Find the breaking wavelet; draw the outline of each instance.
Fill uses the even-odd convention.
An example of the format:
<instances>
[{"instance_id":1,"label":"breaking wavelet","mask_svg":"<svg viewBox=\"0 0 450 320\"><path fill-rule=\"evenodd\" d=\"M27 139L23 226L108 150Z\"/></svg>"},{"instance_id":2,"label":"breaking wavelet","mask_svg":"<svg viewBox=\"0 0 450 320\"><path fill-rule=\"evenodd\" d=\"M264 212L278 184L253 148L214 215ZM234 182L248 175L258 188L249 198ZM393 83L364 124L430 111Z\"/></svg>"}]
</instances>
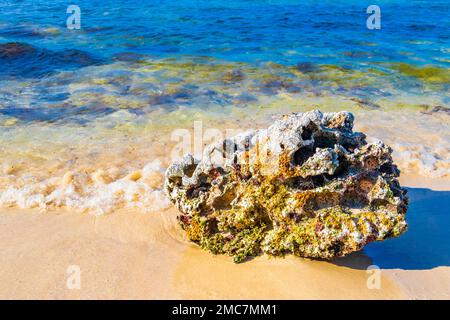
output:
<instances>
[{"instance_id":1,"label":"breaking wavelet","mask_svg":"<svg viewBox=\"0 0 450 320\"><path fill-rule=\"evenodd\" d=\"M0 191L0 204L5 206L38 207L45 210L61 206L99 214L130 206L147 212L168 205L160 186L162 173L172 157L177 141L173 141L172 132L182 129L192 133L194 121L201 121L204 127L224 132L228 129L256 129L268 126L279 114L317 109L324 111L348 110L356 114L358 130L367 132L370 138L380 138L394 148L394 159L403 173L448 180L450 176L449 158L450 140L448 130L449 110L449 38L443 15L444 2L383 4L383 15L392 16L401 6L403 14L385 24L380 33L368 33L364 27L358 28L365 20L358 2L338 2L332 5L307 2L300 5L291 1L270 2L214 1L204 2L178 1L174 4L116 0L97 5L82 0L79 4L85 13L80 30L69 30L63 25L66 6L60 1L33 6L31 0L15 3L0 0ZM416 33L419 25L434 32ZM413 26L407 15L414 15L418 21Z\"/></svg>"}]
</instances>

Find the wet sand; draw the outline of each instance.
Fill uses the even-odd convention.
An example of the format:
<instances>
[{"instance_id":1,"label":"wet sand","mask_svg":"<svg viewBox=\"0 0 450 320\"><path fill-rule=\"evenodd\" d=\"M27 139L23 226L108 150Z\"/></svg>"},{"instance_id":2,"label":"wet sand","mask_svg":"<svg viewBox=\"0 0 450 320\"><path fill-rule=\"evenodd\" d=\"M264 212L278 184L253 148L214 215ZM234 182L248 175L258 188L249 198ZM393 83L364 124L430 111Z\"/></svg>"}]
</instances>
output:
<instances>
[{"instance_id":1,"label":"wet sand","mask_svg":"<svg viewBox=\"0 0 450 320\"><path fill-rule=\"evenodd\" d=\"M1 209L0 217L0 298L5 299L190 299L238 299L242 298L285 299L448 299L450 295L450 266L446 256L433 260L431 265L417 265L419 270L414 270L414 263L404 264L397 258L392 267L379 257L375 249L366 250L332 262L308 260L290 256L283 259L276 259L263 256L242 264L234 264L229 257L211 255L185 240L176 222L176 210L172 208L161 212L145 213L123 210L97 217L92 215L63 211L40 212L28 209ZM381 289L370 289L366 286L369 275L365 269L372 264L381 266ZM68 289L66 284L69 276L66 269L73 265L80 266L81 284L80 289ZM415 231L410 237L423 236L427 233ZM448 239L431 239L430 246L436 241L448 241ZM386 252L392 251L392 241Z\"/></svg>"}]
</instances>

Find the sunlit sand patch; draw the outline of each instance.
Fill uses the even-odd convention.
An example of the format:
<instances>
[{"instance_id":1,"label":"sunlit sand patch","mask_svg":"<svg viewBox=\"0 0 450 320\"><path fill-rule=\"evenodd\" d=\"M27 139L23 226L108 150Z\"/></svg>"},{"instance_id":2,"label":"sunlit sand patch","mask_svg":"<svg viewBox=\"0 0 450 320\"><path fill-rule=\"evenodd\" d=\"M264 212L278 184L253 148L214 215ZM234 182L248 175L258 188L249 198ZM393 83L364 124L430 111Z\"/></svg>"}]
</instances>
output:
<instances>
[{"instance_id":1,"label":"sunlit sand patch","mask_svg":"<svg viewBox=\"0 0 450 320\"><path fill-rule=\"evenodd\" d=\"M237 265L222 256L212 256L191 244L185 251L175 273L172 283L175 289L186 299L269 299L273 297L280 299L401 299L406 297L396 284L382 274L382 286L380 290L370 290L367 286L368 275L365 269L360 270L321 261L313 261L289 256L283 259L271 259L267 257L260 257L244 264ZM195 278L195 284L191 282Z\"/></svg>"}]
</instances>

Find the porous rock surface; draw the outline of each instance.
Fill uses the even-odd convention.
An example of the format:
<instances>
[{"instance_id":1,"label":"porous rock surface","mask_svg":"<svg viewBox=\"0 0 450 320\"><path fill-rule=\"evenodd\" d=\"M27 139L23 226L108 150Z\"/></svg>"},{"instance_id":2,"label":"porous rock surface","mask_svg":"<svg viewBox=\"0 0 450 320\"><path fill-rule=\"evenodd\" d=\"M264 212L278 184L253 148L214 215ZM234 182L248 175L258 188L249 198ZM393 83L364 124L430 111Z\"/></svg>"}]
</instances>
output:
<instances>
[{"instance_id":1,"label":"porous rock surface","mask_svg":"<svg viewBox=\"0 0 450 320\"><path fill-rule=\"evenodd\" d=\"M407 229L405 215L407 208L406 190L402 189L398 182L399 171L392 161L390 148L380 141L368 145L364 133L352 132L354 116L348 112L326 113L315 111L285 115L267 129L250 131L211 145L205 148L202 159L196 160L189 154L168 168L165 177L165 189L169 198L180 210L179 221L189 238L214 254L227 254L234 257L234 261L239 262L262 253L278 256L290 253L304 257L329 259L359 250L368 243L398 236Z\"/></svg>"}]
</instances>

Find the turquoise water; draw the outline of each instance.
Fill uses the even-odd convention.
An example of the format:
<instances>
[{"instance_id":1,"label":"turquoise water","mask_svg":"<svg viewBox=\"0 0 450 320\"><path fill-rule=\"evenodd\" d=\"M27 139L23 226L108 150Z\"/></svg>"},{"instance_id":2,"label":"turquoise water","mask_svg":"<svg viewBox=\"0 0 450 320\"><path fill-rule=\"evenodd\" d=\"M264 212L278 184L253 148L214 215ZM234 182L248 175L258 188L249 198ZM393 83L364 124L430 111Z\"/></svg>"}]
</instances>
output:
<instances>
[{"instance_id":1,"label":"turquoise water","mask_svg":"<svg viewBox=\"0 0 450 320\"><path fill-rule=\"evenodd\" d=\"M450 204L450 192L446 191L434 191L427 189L409 188L408 191L411 203L407 214L408 228L407 232L399 238L392 239L382 242L371 243L364 249L364 253L372 259L372 264L378 265L380 268L387 269L397 268L411 270L430 269L441 266L450 266L450 244L447 240L448 236L448 228L450 224L450 217L447 209Z\"/></svg>"},{"instance_id":2,"label":"turquoise water","mask_svg":"<svg viewBox=\"0 0 450 320\"><path fill-rule=\"evenodd\" d=\"M426 96L424 104L447 106L449 101L450 34L449 1L378 1L381 11L381 30L366 29L367 8L371 3L363 1L199 1L76 1L81 10L81 30L67 30L67 1L0 1L0 82L0 114L4 117L12 117L22 123L31 121L84 123L119 110L116 106L93 99L76 105L70 98L73 93L68 86L87 82L93 78L102 78L103 87L90 88L90 92L105 92L114 85L116 95L133 101L132 113L145 114L147 105L169 108L180 103L199 106L245 105L284 91L292 94L339 95L362 100L361 104L369 109L379 108L376 99L410 95ZM152 85L139 80L148 75L148 70L138 69L149 62L154 66L156 60L159 65ZM148 91L140 100L130 88L135 86ZM27 87L17 91L17 80ZM187 73L196 74L195 78L187 79ZM108 71L99 67L113 64ZM172 91L174 82L178 87Z\"/></svg>"}]
</instances>

